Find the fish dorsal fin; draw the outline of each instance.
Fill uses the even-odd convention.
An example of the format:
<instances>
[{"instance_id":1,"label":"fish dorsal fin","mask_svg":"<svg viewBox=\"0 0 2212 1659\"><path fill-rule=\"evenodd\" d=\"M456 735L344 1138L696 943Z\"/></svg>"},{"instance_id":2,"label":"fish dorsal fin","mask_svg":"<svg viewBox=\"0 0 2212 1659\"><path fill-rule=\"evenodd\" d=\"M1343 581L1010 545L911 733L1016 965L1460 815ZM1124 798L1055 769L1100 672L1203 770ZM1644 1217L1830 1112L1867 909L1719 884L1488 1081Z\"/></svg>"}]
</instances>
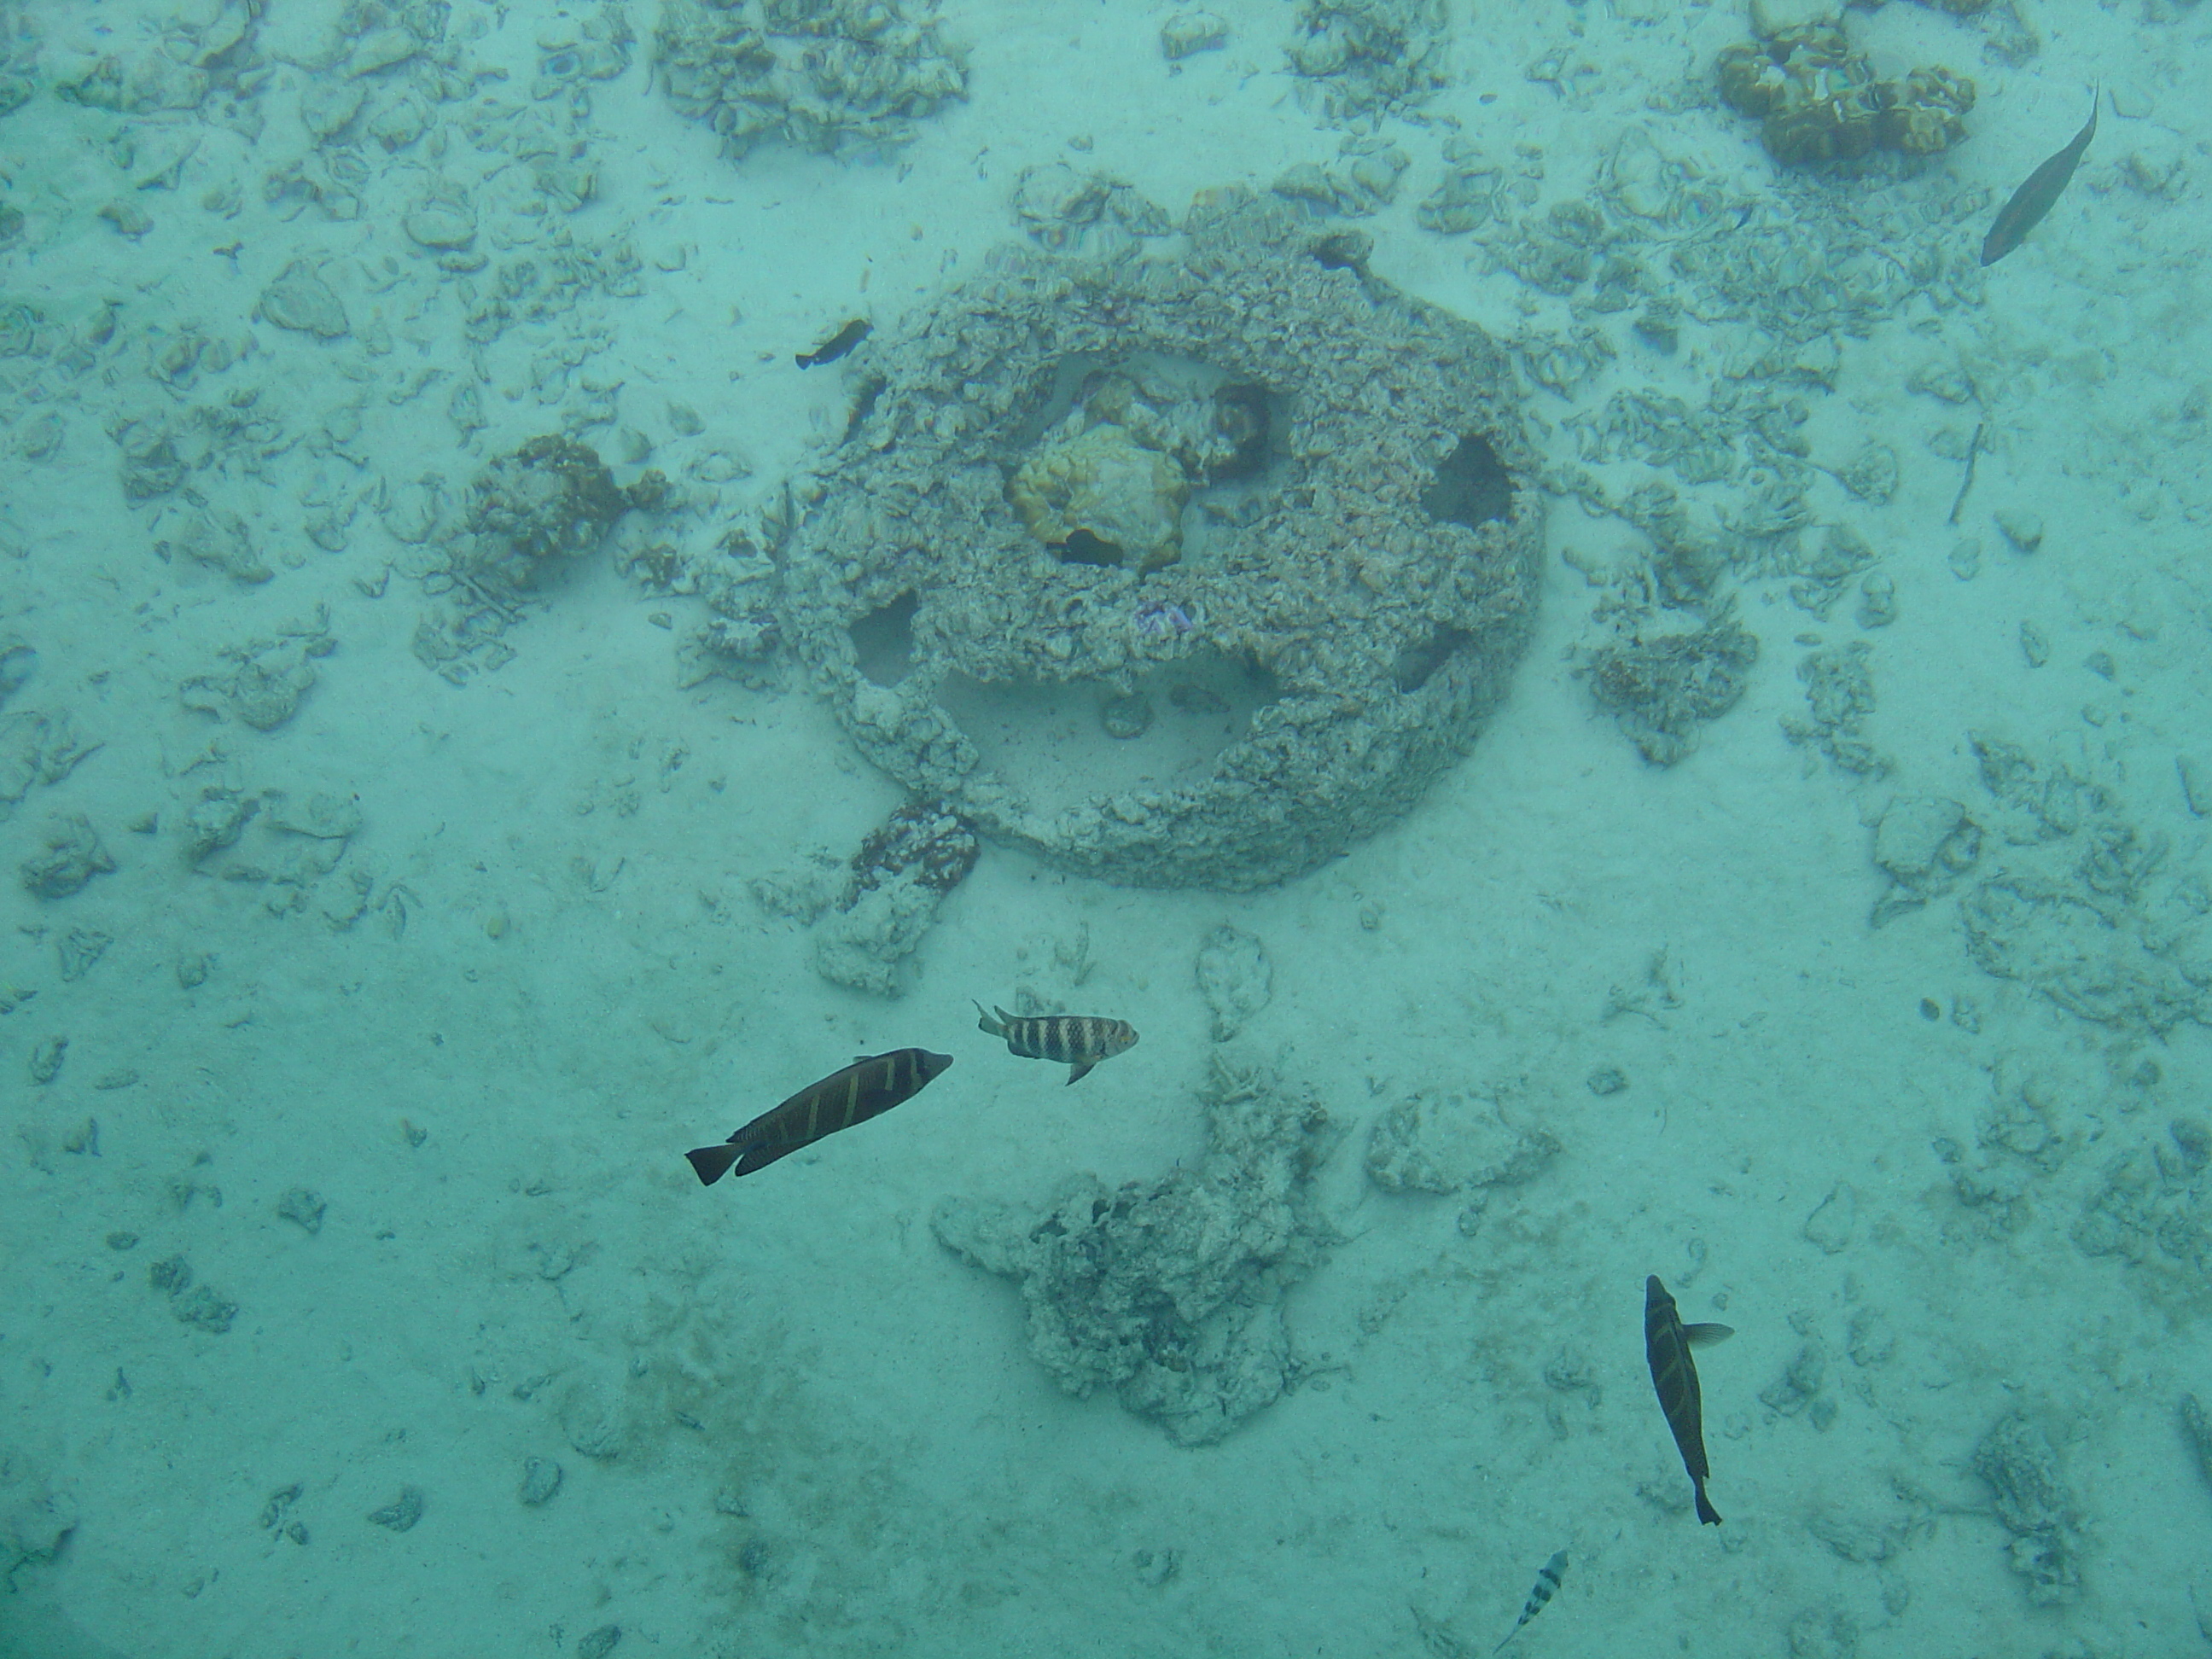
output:
<instances>
[{"instance_id":1,"label":"fish dorsal fin","mask_svg":"<svg viewBox=\"0 0 2212 1659\"><path fill-rule=\"evenodd\" d=\"M1711 1346L1723 1341L1735 1334L1733 1328L1717 1323L1700 1323L1683 1326L1682 1332L1686 1343L1692 1347Z\"/></svg>"}]
</instances>

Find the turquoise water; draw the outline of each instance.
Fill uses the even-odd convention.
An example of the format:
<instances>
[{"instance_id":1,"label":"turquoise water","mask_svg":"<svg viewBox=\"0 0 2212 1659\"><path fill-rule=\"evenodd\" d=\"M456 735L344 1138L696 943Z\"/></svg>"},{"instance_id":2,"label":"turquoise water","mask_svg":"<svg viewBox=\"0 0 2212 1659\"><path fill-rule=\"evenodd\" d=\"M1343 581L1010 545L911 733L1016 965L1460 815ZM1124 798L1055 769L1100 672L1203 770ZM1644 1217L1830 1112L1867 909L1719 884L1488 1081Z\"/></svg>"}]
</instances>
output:
<instances>
[{"instance_id":1,"label":"turquoise water","mask_svg":"<svg viewBox=\"0 0 2212 1659\"><path fill-rule=\"evenodd\" d=\"M0 11L0 1654L12 1659L586 1655L1406 1655L2185 1656L2212 1647L2212 915L2203 80L2212 10L2184 3L1850 9L1802 4L76 4ZM684 1161L861 1057L911 1047L953 1062L896 1107L707 1187ZM1703 1526L1644 1348L1647 1276L1730 1340L1695 1349L1717 1526ZM1133 1026L1081 1081L977 1028L977 1006ZM2098 86L2100 125L2070 182L2014 249L1980 263L1998 209L2081 129ZM1723 100L1723 64L1790 77L1844 97L1779 125Z\"/></svg>"}]
</instances>

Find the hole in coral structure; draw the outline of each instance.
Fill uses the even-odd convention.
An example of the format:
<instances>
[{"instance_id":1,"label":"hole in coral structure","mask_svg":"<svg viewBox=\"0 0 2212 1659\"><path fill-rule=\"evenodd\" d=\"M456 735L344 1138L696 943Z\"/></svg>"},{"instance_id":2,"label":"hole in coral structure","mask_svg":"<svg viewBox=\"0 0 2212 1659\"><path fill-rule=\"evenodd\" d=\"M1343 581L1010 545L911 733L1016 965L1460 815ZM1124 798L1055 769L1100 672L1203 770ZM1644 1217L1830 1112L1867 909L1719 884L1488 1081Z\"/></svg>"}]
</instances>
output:
<instances>
[{"instance_id":1,"label":"hole in coral structure","mask_svg":"<svg viewBox=\"0 0 2212 1659\"><path fill-rule=\"evenodd\" d=\"M1127 690L1089 680L1060 684L982 682L955 672L939 689L938 701L976 748L985 766L1019 792L1030 812L1048 817L1104 795L1195 781L1211 774L1223 751L1248 734L1255 712L1280 695L1273 675L1248 658L1202 648L1188 657L1138 675ZM1146 706L1146 719L1128 720L1127 705L1139 701Z\"/></svg>"},{"instance_id":2,"label":"hole in coral structure","mask_svg":"<svg viewBox=\"0 0 2212 1659\"><path fill-rule=\"evenodd\" d=\"M1111 360L1103 353L1084 352L1071 354L1060 361L1035 412L1009 434L1014 450L1024 453L1032 449L1047 432L1060 423L1080 399L1086 380L1107 367Z\"/></svg>"},{"instance_id":3,"label":"hole in coral structure","mask_svg":"<svg viewBox=\"0 0 2212 1659\"><path fill-rule=\"evenodd\" d=\"M1423 644L1406 648L1398 654L1393 668L1394 682L1401 694L1411 694L1422 689L1437 670L1472 637L1462 629L1438 629Z\"/></svg>"},{"instance_id":4,"label":"hole in coral structure","mask_svg":"<svg viewBox=\"0 0 2212 1659\"><path fill-rule=\"evenodd\" d=\"M1450 455L1438 466L1435 481L1423 495L1422 506L1433 518L1475 528L1486 522L1506 520L1512 512L1512 480L1486 436L1478 434L1463 436Z\"/></svg>"},{"instance_id":5,"label":"hole in coral structure","mask_svg":"<svg viewBox=\"0 0 2212 1659\"><path fill-rule=\"evenodd\" d=\"M1273 455L1272 435L1283 422L1284 400L1262 384L1231 380L1227 372L1197 358L1139 351L1118 359L1099 353L1073 353L1060 362L1033 415L1009 434L1012 450L1026 457L1080 404L1098 419L1125 419L1127 391L1163 410L1181 398L1210 398L1212 434L1228 446L1226 456L1207 459L1194 454L1180 455L1194 482L1203 485L1252 478L1263 475ZM1203 446L1218 453L1218 443Z\"/></svg>"},{"instance_id":6,"label":"hole in coral structure","mask_svg":"<svg viewBox=\"0 0 2212 1659\"><path fill-rule=\"evenodd\" d=\"M1264 472L1268 459L1272 431L1270 398L1265 387L1246 382L1222 386L1213 392L1215 428L1235 446L1230 459L1212 468L1206 482L1221 483L1256 477Z\"/></svg>"},{"instance_id":7,"label":"hole in coral structure","mask_svg":"<svg viewBox=\"0 0 2212 1659\"><path fill-rule=\"evenodd\" d=\"M1346 232L1325 237L1313 245L1312 254L1316 262L1325 270L1349 269L1365 276L1367 260L1371 251L1371 240L1358 232Z\"/></svg>"},{"instance_id":8,"label":"hole in coral structure","mask_svg":"<svg viewBox=\"0 0 2212 1659\"><path fill-rule=\"evenodd\" d=\"M860 387L840 442L848 442L865 423L872 412L887 383L882 378L872 378Z\"/></svg>"},{"instance_id":9,"label":"hole in coral structure","mask_svg":"<svg viewBox=\"0 0 2212 1659\"><path fill-rule=\"evenodd\" d=\"M854 621L848 626L860 673L877 685L894 686L905 678L913 667L913 622L920 605L916 595L903 593L889 604Z\"/></svg>"},{"instance_id":10,"label":"hole in coral structure","mask_svg":"<svg viewBox=\"0 0 2212 1659\"><path fill-rule=\"evenodd\" d=\"M1054 545L1053 550L1062 562L1103 566L1120 566L1125 560L1124 550L1115 543L1104 539L1085 529L1077 528L1062 542Z\"/></svg>"}]
</instances>

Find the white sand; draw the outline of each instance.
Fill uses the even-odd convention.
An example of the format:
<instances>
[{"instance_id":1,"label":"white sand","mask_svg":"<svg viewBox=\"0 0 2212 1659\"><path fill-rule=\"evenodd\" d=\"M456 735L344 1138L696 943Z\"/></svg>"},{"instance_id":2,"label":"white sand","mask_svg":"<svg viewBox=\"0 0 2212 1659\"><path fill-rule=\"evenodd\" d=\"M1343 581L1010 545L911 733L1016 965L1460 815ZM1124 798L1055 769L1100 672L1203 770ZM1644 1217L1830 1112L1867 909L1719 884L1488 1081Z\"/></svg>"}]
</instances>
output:
<instances>
[{"instance_id":1,"label":"white sand","mask_svg":"<svg viewBox=\"0 0 2212 1659\"><path fill-rule=\"evenodd\" d=\"M51 83L76 53L142 49L155 5L44 6L40 95L0 123L9 198L27 225L0 295L79 331L103 302L116 331L94 368L36 380L66 425L34 465L6 439L0 640L35 646L39 662L9 710L66 711L102 747L0 824L0 863L26 856L55 812L85 812L121 867L66 899L0 885L0 1566L75 1516L57 1559L24 1562L0 1601L0 1654L286 1656L561 1655L618 1626L623 1655L1367 1655L1488 1650L1564 1544L1572 1563L1521 1650L1580 1653L2166 1655L2197 1651L2212 1501L2173 1425L2184 1391L2212 1396L2202 1271L2085 1256L2069 1238L2110 1151L2208 1114L2203 1025L2163 1042L2063 1013L1968 960L1954 899L1874 932L1870 824L1895 793L1983 802L1968 731L2061 754L2170 840L2165 879L2203 856L2174 752L2211 759L2203 176L2212 108L2193 94L2212 10L2030 7L2045 51L2015 70L1980 60L1968 27L1901 3L1851 22L1885 70L1937 58L1975 76L1983 100L1947 166L2001 198L2072 131L2100 78L2114 91L2096 147L2032 243L1990 273L1986 305L1904 319L1847 346L1810 428L1825 460L1890 439L1904 486L1887 507L1851 506L1897 586L1901 619L1878 634L1741 581L1742 617L1766 650L1745 702L1667 771L1595 710L1565 653L1586 635L1591 591L1553 556L1539 637L1478 750L1392 830L1307 878L1242 898L1073 879L999 848L948 902L912 989L883 1001L829 986L748 884L819 848L842 858L900 798L793 679L781 696L714 680L678 690L673 647L696 603L644 592L600 560L508 635L519 655L456 688L409 647L425 553L394 540L372 498L329 554L302 535L302 496L436 475L450 511L489 457L560 422L526 386L531 353L586 327L601 342L579 371L672 469L711 443L751 465L675 532L702 547L842 427L837 373L788 360L849 314L888 327L1016 232L1006 207L1024 165L1066 155L1178 210L1197 191L1333 155L1280 65L1292 9L1234 3L1227 50L1163 62L1158 8L1074 1L948 7L946 27L973 46L970 100L930 121L892 166L763 149L739 167L648 84L646 44L621 78L592 88L596 199L566 222L579 240L629 236L644 261L642 298L588 300L487 354L489 428L464 446L449 419L460 310L395 216L412 199L422 140L363 185L365 216L283 222L262 179L308 153L287 69L257 141L206 119L174 189L131 191L114 145L160 123L70 106ZM1312 1088L1349 1132L1320 1182L1344 1243L1292 1293L1289 1322L1309 1382L1220 1444L1181 1450L1109 1399L1064 1397L1028 1355L1018 1297L933 1240L932 1206L949 1194L1040 1201L1066 1173L1149 1179L1204 1146L1206 1011L1193 987L1199 942L1224 920L1265 944L1275 969L1249 1050ZM1724 110L1654 112L1741 32L1728 9L1638 24L1605 6L1454 4L1455 85L1429 106L1498 154L1546 154L1546 201L1578 193L1620 131L1645 122L1669 148L1756 191L1772 178L1750 125ZM174 399L145 370L149 343L190 329L245 346L243 359L185 393L255 389L289 441L256 478L198 479L248 521L276 577L162 563L156 509L125 503L108 428ZM1459 1203L1370 1188L1359 1166L1370 1118L1425 1086L1507 1090L1565 1144L1463 1238ZM960 1058L911 1106L770 1171L702 1191L686 1148L857 1054L918 1042ZM204 787L359 797L363 829L302 915L271 915L268 888L195 872L174 827ZM2006 1568L2006 1535L1967 1460L2016 1403L2055 1444L2081 1522L2082 1596L2044 1609ZM1397 204L1375 220L1373 269L1504 337L1565 317L1412 204L1431 186L1440 132L1386 127L1416 158ZM1717 1530L1638 1493L1687 1504L1638 1342L1642 1276L1674 1282L1687 1320L1726 1317L1738 1335L1703 1358ZM1986 1237L1929 1146L1975 1147L2001 1078L2046 1079L2064 1169ZM179 703L224 647L320 605L338 645L299 714L267 734ZM1881 702L1867 735L1897 764L1863 782L1788 743L1796 636L1868 638ZM1018 982L1144 1033L1078 1090L971 1030ZM1923 361L1965 361L1991 408L1992 439L1955 532L1957 471L1921 440L1958 412L1905 389ZM255 321L261 289L293 258L325 261L355 326L328 343ZM536 18L456 6L471 60L510 66L479 94L526 105ZM240 1311L226 1334L174 1318L149 1267L177 1255ZM1825 1353L1826 1431L1759 1400L1808 1344ZM1578 102L1524 78L1575 19L1595 76ZM1634 554L1638 538L1553 503L1553 553ZM1622 362L1593 393L1709 380L1711 358ZM264 41L296 56L323 40L323 9L272 0ZM1856 1234L1833 1255L1802 1233L1838 1182L1857 1195ZM331 885L359 869L405 908L322 919ZM75 981L56 957L72 928L112 938ZM1989 515L2032 507L2041 550L2008 550ZM1547 461L1574 459L1565 404L1542 391ZM2127 156L2189 181L2172 200L2126 183ZM526 1458L554 1459L559 1494L517 1499ZM1086 928L1093 971L1078 991L1053 959ZM154 227L135 240L94 216L128 196ZM319 1234L278 1217L289 1190L327 1201ZM1984 572L1970 583L1944 563L1961 534L1979 537ZM371 1512L416 1486L425 1512L404 1533ZM1852 1321L1873 1316L1893 1352L1856 1363ZM571 1443L604 1404L618 1455ZM70 1048L51 1083L27 1080L43 1037ZM1917 1011L1971 997L1978 1033ZM359 410L357 438L308 441L340 410ZM1144 1582L1136 1553L1174 1551L1164 1584ZM1810 1524L1840 1523L1863 1556L1844 1559ZM1547 1387L1555 1360L1585 1367L1586 1390ZM1626 1091L1600 1097L1591 1072L1620 1067Z\"/></svg>"}]
</instances>

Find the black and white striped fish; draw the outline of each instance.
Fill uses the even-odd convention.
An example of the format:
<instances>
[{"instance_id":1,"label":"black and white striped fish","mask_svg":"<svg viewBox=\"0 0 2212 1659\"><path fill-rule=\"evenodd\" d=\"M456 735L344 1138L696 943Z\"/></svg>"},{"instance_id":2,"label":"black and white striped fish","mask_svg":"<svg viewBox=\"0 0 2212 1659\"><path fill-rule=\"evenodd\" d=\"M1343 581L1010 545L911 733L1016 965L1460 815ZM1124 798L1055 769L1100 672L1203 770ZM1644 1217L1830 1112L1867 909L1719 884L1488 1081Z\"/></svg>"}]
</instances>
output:
<instances>
[{"instance_id":1,"label":"black and white striped fish","mask_svg":"<svg viewBox=\"0 0 2212 1659\"><path fill-rule=\"evenodd\" d=\"M1501 1652L1520 1632L1553 1598L1559 1588L1568 1561L1567 1553L1562 1549L1553 1555L1541 1570L1514 1628L1492 1653Z\"/></svg>"},{"instance_id":2,"label":"black and white striped fish","mask_svg":"<svg viewBox=\"0 0 2212 1659\"><path fill-rule=\"evenodd\" d=\"M1006 1038L1010 1052L1016 1055L1067 1063L1071 1067L1068 1084L1077 1081L1103 1060L1127 1050L1138 1042L1138 1033L1126 1021L1089 1015L1012 1016L998 1008L987 1014L978 1001L980 1030Z\"/></svg>"}]
</instances>

